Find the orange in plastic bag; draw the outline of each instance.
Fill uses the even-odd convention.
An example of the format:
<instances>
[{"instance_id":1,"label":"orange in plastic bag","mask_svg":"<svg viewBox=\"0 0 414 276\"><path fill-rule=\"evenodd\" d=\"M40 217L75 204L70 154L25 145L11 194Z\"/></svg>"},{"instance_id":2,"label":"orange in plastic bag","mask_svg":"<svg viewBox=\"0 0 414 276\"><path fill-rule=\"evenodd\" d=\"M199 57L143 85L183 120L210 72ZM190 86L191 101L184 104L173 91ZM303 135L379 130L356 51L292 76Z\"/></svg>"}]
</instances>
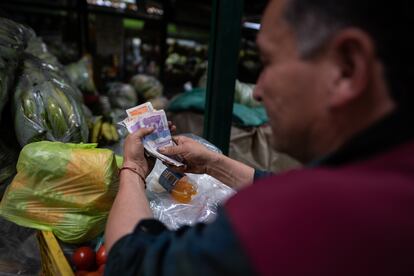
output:
<instances>
[{"instance_id":1,"label":"orange in plastic bag","mask_svg":"<svg viewBox=\"0 0 414 276\"><path fill-rule=\"evenodd\" d=\"M81 243L92 239L99 235L104 229L107 217L118 189L117 167L114 153L106 149L96 149L96 144L68 144L57 142L43 141L26 145L21 151L17 165L17 174L13 181L8 188L0 204L0 215L6 219L22 226L29 227L41 230L52 231L60 240L70 243Z\"/></svg>"},{"instance_id":2,"label":"orange in plastic bag","mask_svg":"<svg viewBox=\"0 0 414 276\"><path fill-rule=\"evenodd\" d=\"M187 181L187 177L183 177L176 183L174 187L171 191L171 196L177 201L181 203L189 203L191 200L193 196L197 194L197 192L194 186L194 185Z\"/></svg>"}]
</instances>

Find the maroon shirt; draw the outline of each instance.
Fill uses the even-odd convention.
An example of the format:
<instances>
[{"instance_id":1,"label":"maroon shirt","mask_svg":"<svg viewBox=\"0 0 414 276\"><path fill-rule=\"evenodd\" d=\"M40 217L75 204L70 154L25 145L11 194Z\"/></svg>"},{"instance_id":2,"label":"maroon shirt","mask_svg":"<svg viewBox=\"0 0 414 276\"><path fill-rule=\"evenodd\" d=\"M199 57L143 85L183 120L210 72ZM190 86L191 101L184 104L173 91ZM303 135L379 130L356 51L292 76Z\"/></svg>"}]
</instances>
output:
<instances>
[{"instance_id":1,"label":"maroon shirt","mask_svg":"<svg viewBox=\"0 0 414 276\"><path fill-rule=\"evenodd\" d=\"M208 224L199 223L191 227L183 227L176 231L170 231L161 222L154 220L141 221L132 233L120 239L110 251L105 271L105 275L242 275L320 275L324 276L341 275L414 275L414 117L395 112L355 137L339 150L313 164L314 168L295 171L258 182L237 194L226 203L225 209L219 208L216 220Z\"/></svg>"},{"instance_id":2,"label":"maroon shirt","mask_svg":"<svg viewBox=\"0 0 414 276\"><path fill-rule=\"evenodd\" d=\"M341 166L312 168L295 171L263 180L240 192L225 205L230 221L244 249L256 271L264 275L414 275L414 142L408 142L366 159Z\"/></svg>"}]
</instances>

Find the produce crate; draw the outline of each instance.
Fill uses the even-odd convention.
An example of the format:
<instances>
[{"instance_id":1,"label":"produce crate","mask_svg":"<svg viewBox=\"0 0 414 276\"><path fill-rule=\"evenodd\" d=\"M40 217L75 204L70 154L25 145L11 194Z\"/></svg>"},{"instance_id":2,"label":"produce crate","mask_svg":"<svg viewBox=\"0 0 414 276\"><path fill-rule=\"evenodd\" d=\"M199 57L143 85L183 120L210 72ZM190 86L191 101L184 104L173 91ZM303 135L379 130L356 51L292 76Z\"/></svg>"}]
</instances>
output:
<instances>
[{"instance_id":1,"label":"produce crate","mask_svg":"<svg viewBox=\"0 0 414 276\"><path fill-rule=\"evenodd\" d=\"M41 258L41 276L74 276L74 273L71 267L64 254L62 249L53 233L49 231L38 231L37 236L38 241L40 250Z\"/></svg>"}]
</instances>

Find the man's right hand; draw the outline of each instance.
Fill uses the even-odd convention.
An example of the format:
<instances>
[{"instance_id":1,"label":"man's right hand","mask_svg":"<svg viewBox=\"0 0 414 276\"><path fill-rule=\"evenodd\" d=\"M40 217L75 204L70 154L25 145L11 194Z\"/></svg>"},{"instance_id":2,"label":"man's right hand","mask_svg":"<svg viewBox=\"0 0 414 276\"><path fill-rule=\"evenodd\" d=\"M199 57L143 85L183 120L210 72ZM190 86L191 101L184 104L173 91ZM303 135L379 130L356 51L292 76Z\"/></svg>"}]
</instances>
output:
<instances>
[{"instance_id":1,"label":"man's right hand","mask_svg":"<svg viewBox=\"0 0 414 276\"><path fill-rule=\"evenodd\" d=\"M194 173L199 174L208 174L209 167L220 158L221 154L211 151L201 144L190 138L183 136L177 136L173 138L173 139L177 145L175 146L160 148L159 152L165 155L172 156L176 155L182 158L186 166L183 168L179 167L173 169L180 172Z\"/></svg>"}]
</instances>

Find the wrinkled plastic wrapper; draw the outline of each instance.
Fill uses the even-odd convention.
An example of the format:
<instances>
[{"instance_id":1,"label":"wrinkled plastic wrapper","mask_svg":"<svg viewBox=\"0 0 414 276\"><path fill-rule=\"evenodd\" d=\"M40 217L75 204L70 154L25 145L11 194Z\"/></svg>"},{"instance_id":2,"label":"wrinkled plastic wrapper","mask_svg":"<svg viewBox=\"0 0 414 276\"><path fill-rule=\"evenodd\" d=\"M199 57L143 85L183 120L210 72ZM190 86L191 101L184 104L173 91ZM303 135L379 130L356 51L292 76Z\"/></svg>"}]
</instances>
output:
<instances>
[{"instance_id":1,"label":"wrinkled plastic wrapper","mask_svg":"<svg viewBox=\"0 0 414 276\"><path fill-rule=\"evenodd\" d=\"M7 185L12 177L15 175L16 171L17 154L12 149L8 147L0 140L0 199L2 197L5 185Z\"/></svg>"},{"instance_id":2,"label":"wrinkled plastic wrapper","mask_svg":"<svg viewBox=\"0 0 414 276\"><path fill-rule=\"evenodd\" d=\"M112 108L127 109L131 108L137 105L138 101L138 98L134 88L131 85L118 82L108 83L108 90L107 94L111 104Z\"/></svg>"},{"instance_id":3,"label":"wrinkled plastic wrapper","mask_svg":"<svg viewBox=\"0 0 414 276\"><path fill-rule=\"evenodd\" d=\"M67 144L56 142L43 141L26 145L21 151L17 165L17 174L7 189L0 206L0 215L6 219L22 226L42 230L51 231L61 240L68 243L80 243L91 240L103 232L107 217L118 189L118 179L115 155L110 150L94 148L97 144Z\"/></svg>"},{"instance_id":4,"label":"wrinkled plastic wrapper","mask_svg":"<svg viewBox=\"0 0 414 276\"><path fill-rule=\"evenodd\" d=\"M78 62L72 63L66 66L65 67L65 71L68 76L73 83L82 91L89 94L93 94L96 93L96 87L94 82L93 77L92 61L90 55L86 55L81 58Z\"/></svg>"},{"instance_id":5,"label":"wrinkled plastic wrapper","mask_svg":"<svg viewBox=\"0 0 414 276\"><path fill-rule=\"evenodd\" d=\"M38 242L36 238L36 231L32 229L24 228L1 218L0 219L0 276L7 276L21 275L30 276L36 276L40 274L41 264L40 255Z\"/></svg>"},{"instance_id":6,"label":"wrinkled plastic wrapper","mask_svg":"<svg viewBox=\"0 0 414 276\"><path fill-rule=\"evenodd\" d=\"M89 133L88 126L83 111L83 103L78 100L78 93L65 79L57 74L52 65L48 65L41 60L31 55L27 55L24 64L23 72L18 80L14 97L14 119L16 135L21 147L32 142L44 140L66 142L87 142Z\"/></svg>"},{"instance_id":7,"label":"wrinkled plastic wrapper","mask_svg":"<svg viewBox=\"0 0 414 276\"><path fill-rule=\"evenodd\" d=\"M147 178L147 194L154 217L164 223L170 229L177 229L181 226L194 224L198 222L209 222L215 218L217 209L219 205L233 195L235 191L211 176L204 174L186 174L190 182L197 188L197 194L193 196L192 200L188 204L179 203L173 199L169 193L159 184L159 178L162 173L167 167L161 162L157 160L153 170ZM204 145L211 150L218 152L221 151L202 138L191 134L183 134L191 138Z\"/></svg>"},{"instance_id":8,"label":"wrinkled plastic wrapper","mask_svg":"<svg viewBox=\"0 0 414 276\"><path fill-rule=\"evenodd\" d=\"M255 86L254 84L250 84L241 82L237 80L236 79L235 93L235 97L234 101L243 105L250 107L258 107L262 106L262 104L254 99L253 94L253 93Z\"/></svg>"},{"instance_id":9,"label":"wrinkled plastic wrapper","mask_svg":"<svg viewBox=\"0 0 414 276\"><path fill-rule=\"evenodd\" d=\"M1 118L1 113L8 99L8 95L14 81L14 75L27 41L32 34L33 36L33 31L19 24L4 18L0 18L0 120Z\"/></svg>"},{"instance_id":10,"label":"wrinkled plastic wrapper","mask_svg":"<svg viewBox=\"0 0 414 276\"><path fill-rule=\"evenodd\" d=\"M169 101L166 97L160 96L162 97L158 97L150 99L149 101L152 105L155 110L159 110L166 109L168 107Z\"/></svg>"},{"instance_id":11,"label":"wrinkled plastic wrapper","mask_svg":"<svg viewBox=\"0 0 414 276\"><path fill-rule=\"evenodd\" d=\"M34 36L28 41L27 46L25 50L25 52L29 53L45 62L46 63L55 66L60 66L60 64L56 57L49 52L47 47L45 43L43 42L42 38Z\"/></svg>"},{"instance_id":12,"label":"wrinkled plastic wrapper","mask_svg":"<svg viewBox=\"0 0 414 276\"><path fill-rule=\"evenodd\" d=\"M130 83L134 88L136 90L137 94L141 96L146 100L150 100L155 98L160 97L163 95L163 87L159 80L158 81L155 77L141 74L140 74L133 76L130 81Z\"/></svg>"},{"instance_id":13,"label":"wrinkled plastic wrapper","mask_svg":"<svg viewBox=\"0 0 414 276\"><path fill-rule=\"evenodd\" d=\"M53 83L58 86L80 103L84 102L83 101L83 96L75 84L66 73L63 66L58 62L57 58L50 53L46 45L41 38L33 36L28 42L28 46L25 50L24 61L24 68L25 72L30 72L33 74L41 69L41 72L39 77L41 82L43 80L49 81Z\"/></svg>"}]
</instances>

